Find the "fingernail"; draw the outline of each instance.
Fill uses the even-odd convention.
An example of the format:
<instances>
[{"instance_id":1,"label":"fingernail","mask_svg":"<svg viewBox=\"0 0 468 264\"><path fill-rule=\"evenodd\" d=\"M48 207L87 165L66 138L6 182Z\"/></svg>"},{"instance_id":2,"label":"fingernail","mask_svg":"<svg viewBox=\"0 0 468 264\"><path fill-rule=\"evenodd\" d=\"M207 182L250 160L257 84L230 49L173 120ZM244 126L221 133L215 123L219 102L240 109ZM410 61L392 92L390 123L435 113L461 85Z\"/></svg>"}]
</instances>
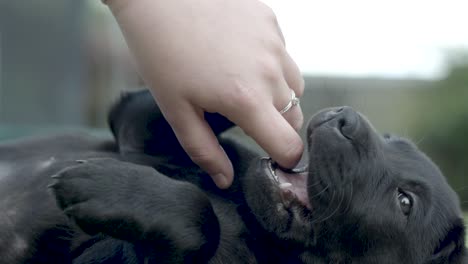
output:
<instances>
[{"instance_id":1,"label":"fingernail","mask_svg":"<svg viewBox=\"0 0 468 264\"><path fill-rule=\"evenodd\" d=\"M225 175L221 173L219 173L212 176L212 177L215 183L219 188L224 189L228 187L229 187L229 183Z\"/></svg>"}]
</instances>

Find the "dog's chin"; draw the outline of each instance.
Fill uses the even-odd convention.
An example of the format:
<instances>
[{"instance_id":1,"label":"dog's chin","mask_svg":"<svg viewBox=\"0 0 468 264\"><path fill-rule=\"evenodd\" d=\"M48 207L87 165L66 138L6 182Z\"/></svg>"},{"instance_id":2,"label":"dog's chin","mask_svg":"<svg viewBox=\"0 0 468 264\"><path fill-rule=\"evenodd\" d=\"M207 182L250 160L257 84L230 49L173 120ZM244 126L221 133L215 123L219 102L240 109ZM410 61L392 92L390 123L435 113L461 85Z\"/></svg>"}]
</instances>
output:
<instances>
[{"instance_id":1,"label":"dog's chin","mask_svg":"<svg viewBox=\"0 0 468 264\"><path fill-rule=\"evenodd\" d=\"M307 181L308 173L305 168L298 168L290 170L286 170L281 168L269 158L262 158L255 162L244 182L244 186L247 204L261 226L270 233L275 234L278 238L301 244L304 246L311 246L313 239L313 230L312 219L313 207L309 199L307 189Z\"/></svg>"}]
</instances>

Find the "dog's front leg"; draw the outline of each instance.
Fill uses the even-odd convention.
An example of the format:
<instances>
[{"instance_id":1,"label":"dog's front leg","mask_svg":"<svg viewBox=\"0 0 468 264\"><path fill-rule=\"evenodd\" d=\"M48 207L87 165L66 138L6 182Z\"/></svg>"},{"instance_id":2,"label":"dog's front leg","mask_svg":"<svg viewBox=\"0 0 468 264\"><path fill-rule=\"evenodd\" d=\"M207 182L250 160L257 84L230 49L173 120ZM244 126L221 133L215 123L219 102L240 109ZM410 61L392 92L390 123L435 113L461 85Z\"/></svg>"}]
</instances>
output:
<instances>
[{"instance_id":1,"label":"dog's front leg","mask_svg":"<svg viewBox=\"0 0 468 264\"><path fill-rule=\"evenodd\" d=\"M111 159L94 159L87 161L80 162L75 166L66 168L53 177L54 181L50 186L55 194L58 206L84 231L90 234L103 233L107 235L133 243L138 253L144 255L145 259L161 263L194 262L199 263L206 262L215 253L219 240L219 224L208 197L197 187L189 183L173 180L161 174L152 168Z\"/></svg>"}]
</instances>

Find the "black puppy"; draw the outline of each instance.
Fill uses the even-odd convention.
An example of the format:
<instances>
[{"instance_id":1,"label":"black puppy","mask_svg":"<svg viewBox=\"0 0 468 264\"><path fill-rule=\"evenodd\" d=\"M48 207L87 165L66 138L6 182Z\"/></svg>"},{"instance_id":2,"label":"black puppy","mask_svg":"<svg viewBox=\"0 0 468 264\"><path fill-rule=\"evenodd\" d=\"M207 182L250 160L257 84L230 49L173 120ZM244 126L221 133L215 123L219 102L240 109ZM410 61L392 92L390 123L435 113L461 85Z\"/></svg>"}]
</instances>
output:
<instances>
[{"instance_id":1,"label":"black puppy","mask_svg":"<svg viewBox=\"0 0 468 264\"><path fill-rule=\"evenodd\" d=\"M458 199L437 167L407 139L378 135L365 118L348 107L326 109L314 116L308 126L309 165L307 169L283 170L270 160L259 155L234 138L218 136L235 168L235 181L229 190L218 190L209 177L190 161L178 143L171 129L147 92L128 94L112 109L109 120L116 141L107 141L84 135L68 135L28 139L0 145L0 263L305 263L407 263L411 264L466 263L463 221ZM218 135L233 125L220 116L209 114L205 117Z\"/></svg>"}]
</instances>

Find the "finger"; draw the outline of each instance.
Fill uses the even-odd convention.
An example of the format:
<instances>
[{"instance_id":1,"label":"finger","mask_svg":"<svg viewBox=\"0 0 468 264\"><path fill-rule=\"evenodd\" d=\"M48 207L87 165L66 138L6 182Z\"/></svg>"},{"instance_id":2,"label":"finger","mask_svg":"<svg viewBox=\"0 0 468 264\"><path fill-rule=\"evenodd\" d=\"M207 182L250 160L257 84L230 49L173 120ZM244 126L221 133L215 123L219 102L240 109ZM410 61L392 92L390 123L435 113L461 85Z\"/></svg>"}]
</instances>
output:
<instances>
[{"instance_id":1,"label":"finger","mask_svg":"<svg viewBox=\"0 0 468 264\"><path fill-rule=\"evenodd\" d=\"M297 97L301 97L303 95L304 89L304 80L299 69L299 68L296 63L289 54L290 53L285 52L285 55L283 63L283 73L285 77L287 83L289 87L295 91Z\"/></svg>"},{"instance_id":2,"label":"finger","mask_svg":"<svg viewBox=\"0 0 468 264\"><path fill-rule=\"evenodd\" d=\"M210 175L215 183L220 188L227 188L231 185L233 178L233 169L230 161L207 122L204 120L203 111L196 111L192 106L188 106L184 107L180 107L178 111L179 115L176 117L172 116L169 121L181 145L190 157L194 163L198 165Z\"/></svg>"},{"instance_id":3,"label":"finger","mask_svg":"<svg viewBox=\"0 0 468 264\"><path fill-rule=\"evenodd\" d=\"M295 130L298 131L302 128L304 120L304 119L300 104L296 104L298 105L293 106L286 112L282 114L282 115Z\"/></svg>"},{"instance_id":4,"label":"finger","mask_svg":"<svg viewBox=\"0 0 468 264\"><path fill-rule=\"evenodd\" d=\"M282 115L288 122L296 131L300 130L303 124L303 114L299 104L293 105L285 112ZM283 80L283 84L280 86L284 87L278 90L280 90L277 100L275 97L274 104L278 111L284 110L287 105L289 105L292 100L292 92L285 80Z\"/></svg>"},{"instance_id":5,"label":"finger","mask_svg":"<svg viewBox=\"0 0 468 264\"><path fill-rule=\"evenodd\" d=\"M275 21L278 34L281 40L284 47L286 46L286 41L283 33L280 26L278 21L275 15Z\"/></svg>"},{"instance_id":6,"label":"finger","mask_svg":"<svg viewBox=\"0 0 468 264\"><path fill-rule=\"evenodd\" d=\"M274 160L284 167L291 168L295 166L299 161L303 151L303 144L300 137L294 129L271 103L253 108L247 113L233 117L233 121L258 143L271 157Z\"/></svg>"}]
</instances>

